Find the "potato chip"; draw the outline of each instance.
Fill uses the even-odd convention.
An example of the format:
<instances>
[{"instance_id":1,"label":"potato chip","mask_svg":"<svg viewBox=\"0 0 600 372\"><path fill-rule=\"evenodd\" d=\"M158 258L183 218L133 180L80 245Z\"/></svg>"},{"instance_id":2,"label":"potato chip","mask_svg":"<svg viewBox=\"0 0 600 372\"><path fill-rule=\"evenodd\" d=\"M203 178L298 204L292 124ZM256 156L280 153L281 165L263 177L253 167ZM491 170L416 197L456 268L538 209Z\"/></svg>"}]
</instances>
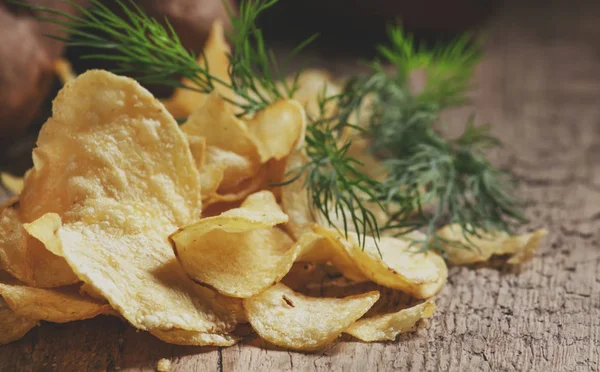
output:
<instances>
[{"instance_id":1,"label":"potato chip","mask_svg":"<svg viewBox=\"0 0 600 372\"><path fill-rule=\"evenodd\" d=\"M39 321L27 318L17 315L0 296L0 346L17 340L24 336L33 328L39 324Z\"/></svg>"},{"instance_id":2,"label":"potato chip","mask_svg":"<svg viewBox=\"0 0 600 372\"><path fill-rule=\"evenodd\" d=\"M157 368L156 368L158 372L170 372L171 370L171 364L170 360L166 359L162 358L164 359L160 359L157 364Z\"/></svg>"},{"instance_id":3,"label":"potato chip","mask_svg":"<svg viewBox=\"0 0 600 372\"><path fill-rule=\"evenodd\" d=\"M271 193L266 190L249 196L240 208L230 210L218 216L203 219L196 223L186 227L171 236L176 254L181 264L192 279L200 283L207 285L228 296L246 298L258 294L281 280L289 270L299 253L312 243L311 237L300 239L296 245L285 232L273 226L287 221L287 217L280 209ZM225 265L222 260L227 260Z\"/></svg>"},{"instance_id":4,"label":"potato chip","mask_svg":"<svg viewBox=\"0 0 600 372\"><path fill-rule=\"evenodd\" d=\"M232 346L238 342L238 338L229 334L205 333L175 329L170 330L155 330L151 331L151 334L161 340L168 343L180 345L203 346L214 346L225 347Z\"/></svg>"},{"instance_id":5,"label":"potato chip","mask_svg":"<svg viewBox=\"0 0 600 372\"><path fill-rule=\"evenodd\" d=\"M317 226L316 231L328 237L333 243L343 247L363 275L374 282L386 287L402 291L420 299L430 297L439 291L446 281L448 273L444 260L437 253L430 251L416 254L415 249L411 249L411 236L406 236L402 238L382 237L377 244L372 237L367 236L363 249L359 243L358 234L349 232L347 239L336 230Z\"/></svg>"},{"instance_id":6,"label":"potato chip","mask_svg":"<svg viewBox=\"0 0 600 372\"><path fill-rule=\"evenodd\" d=\"M189 137L204 137L206 145L205 150L202 154L202 159L198 159L199 154L196 154L196 164L201 163L200 172L201 181L203 186L203 197L205 201L231 201L235 198L226 194L230 194L242 199L259 188L262 183L258 176L260 171L260 157L257 145L244 122L236 118L219 95L214 93L207 97L203 105L191 115L181 128Z\"/></svg>"},{"instance_id":7,"label":"potato chip","mask_svg":"<svg viewBox=\"0 0 600 372\"><path fill-rule=\"evenodd\" d=\"M0 172L0 179L3 185L12 193L16 195L20 194L23 188L24 181L23 178L11 175L10 173Z\"/></svg>"},{"instance_id":8,"label":"potato chip","mask_svg":"<svg viewBox=\"0 0 600 372\"><path fill-rule=\"evenodd\" d=\"M230 77L228 72L229 68L229 60L230 48L226 41L224 29L221 21L216 20L213 24L208 38L204 47L203 52L198 58L198 65L209 70L210 74L229 85L231 85ZM184 88L177 88L171 98L164 101L164 105L174 117L186 118L203 105L208 96L207 94ZM230 88L218 82L214 82L215 89L220 95L232 99L236 99ZM183 79L182 84L192 87L196 87L195 83L187 79Z\"/></svg>"},{"instance_id":9,"label":"potato chip","mask_svg":"<svg viewBox=\"0 0 600 372\"><path fill-rule=\"evenodd\" d=\"M21 214L25 211L19 201L15 199L0 212L0 266L18 279L32 286L43 287L56 287L71 284L79 281L65 260L49 251L40 241L29 235L23 227ZM28 198L33 193L27 192ZM40 229L43 221L38 224Z\"/></svg>"},{"instance_id":10,"label":"potato chip","mask_svg":"<svg viewBox=\"0 0 600 372\"><path fill-rule=\"evenodd\" d=\"M70 81L74 80L76 77L75 71L74 73L71 63L67 59L60 58L54 61L54 70L63 85Z\"/></svg>"},{"instance_id":11,"label":"potato chip","mask_svg":"<svg viewBox=\"0 0 600 372\"><path fill-rule=\"evenodd\" d=\"M281 201L283 211L289 216L289 220L285 227L286 231L295 239L299 239L304 233L312 231L312 226L315 222L313 214L310 208L310 201L309 196L305 187L305 173L300 178L286 185L281 188ZM295 152L289 157L286 170L286 179L295 176L295 174L307 161L307 156L300 152Z\"/></svg>"},{"instance_id":12,"label":"potato chip","mask_svg":"<svg viewBox=\"0 0 600 372\"><path fill-rule=\"evenodd\" d=\"M290 100L280 100L260 111L251 119L247 121L249 131L258 143L258 148L262 164L271 159L280 160L290 155L292 151L303 144L306 130L306 120L304 110L298 101Z\"/></svg>"},{"instance_id":13,"label":"potato chip","mask_svg":"<svg viewBox=\"0 0 600 372\"><path fill-rule=\"evenodd\" d=\"M51 222L58 217L43 217L46 212L56 212L63 220L56 234L61 244L56 250L64 257L79 279L90 285L135 327L147 330L165 330L176 329L209 333L224 333L234 328L243 315L240 301L226 298L209 289L197 285L188 279L178 262L168 241L168 235L178 228L199 218L201 212L199 177L186 140L173 118L153 96L133 80L101 71L88 71L66 85L54 101L53 116L43 127L34 154L34 172L27 180L22 196L22 210L31 210L25 206L36 206L35 213ZM40 239L50 238L49 247L54 238L49 234L39 234Z\"/></svg>"},{"instance_id":14,"label":"potato chip","mask_svg":"<svg viewBox=\"0 0 600 372\"><path fill-rule=\"evenodd\" d=\"M480 236L463 233L462 227L458 225L447 225L438 231L438 235L442 238L454 243L442 243L447 254L449 263L456 265L461 265L487 261L494 255L509 255L510 257L506 262L510 264L520 264L526 261L532 257L534 252L538 247L542 238L548 233L544 228L533 232L517 236L511 236L505 232L487 233L479 233Z\"/></svg>"},{"instance_id":15,"label":"potato chip","mask_svg":"<svg viewBox=\"0 0 600 372\"><path fill-rule=\"evenodd\" d=\"M308 69L302 72L298 79L298 88L294 94L293 98L298 101L304 106L309 117L318 117L320 114L319 99L335 96L342 92L340 85L336 83L328 72L324 70ZM326 105L324 114L329 117L336 109L335 101L331 101ZM291 85L293 82L293 78L289 78L287 83Z\"/></svg>"},{"instance_id":16,"label":"potato chip","mask_svg":"<svg viewBox=\"0 0 600 372\"><path fill-rule=\"evenodd\" d=\"M298 261L317 263L325 263L334 266L343 276L356 282L364 282L368 279L359 268L343 246L332 241L322 234L306 233L301 237L315 235L312 238L312 246L306 247L301 253L297 260Z\"/></svg>"},{"instance_id":17,"label":"potato chip","mask_svg":"<svg viewBox=\"0 0 600 372\"><path fill-rule=\"evenodd\" d=\"M62 323L92 318L98 315L109 313L113 310L106 302L99 301L80 294L78 286L73 286L51 289L45 289L29 287L22 285L0 283L0 294L16 314L25 318L41 320L58 323Z\"/></svg>"},{"instance_id":18,"label":"potato chip","mask_svg":"<svg viewBox=\"0 0 600 372\"><path fill-rule=\"evenodd\" d=\"M273 344L290 349L309 351L319 349L330 343L359 318L366 313L379 297L379 292L375 291L344 298L323 298L309 297L296 293L284 285L280 283L258 295L244 300L244 306L249 322L257 333L265 340Z\"/></svg>"},{"instance_id":19,"label":"potato chip","mask_svg":"<svg viewBox=\"0 0 600 372\"><path fill-rule=\"evenodd\" d=\"M394 341L399 334L410 332L415 330L416 326L420 319L427 318L432 316L436 307L433 301L429 301L392 313L378 315L358 320L343 332L366 342L389 341Z\"/></svg>"}]
</instances>

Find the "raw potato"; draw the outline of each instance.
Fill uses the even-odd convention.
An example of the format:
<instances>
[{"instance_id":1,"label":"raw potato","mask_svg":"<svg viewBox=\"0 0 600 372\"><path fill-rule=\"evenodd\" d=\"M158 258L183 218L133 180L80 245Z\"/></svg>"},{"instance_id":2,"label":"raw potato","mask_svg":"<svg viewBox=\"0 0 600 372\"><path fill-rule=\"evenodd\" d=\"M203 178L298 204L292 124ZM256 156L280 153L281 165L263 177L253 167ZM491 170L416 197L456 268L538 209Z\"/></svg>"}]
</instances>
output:
<instances>
[{"instance_id":1,"label":"raw potato","mask_svg":"<svg viewBox=\"0 0 600 372\"><path fill-rule=\"evenodd\" d=\"M466 238L462 228L458 225L448 225L438 231L438 235L442 238L459 243L459 245L451 244L443 244L448 256L449 263L456 265L463 265L487 261L494 255L510 255L507 263L517 265L529 260L539 245L542 238L548 233L544 228L533 232L517 236L511 236L505 233L481 233L479 237L468 234Z\"/></svg>"},{"instance_id":2,"label":"raw potato","mask_svg":"<svg viewBox=\"0 0 600 372\"><path fill-rule=\"evenodd\" d=\"M39 324L39 321L23 317L16 314L0 296L0 345L6 344L21 338L30 330Z\"/></svg>"},{"instance_id":3,"label":"raw potato","mask_svg":"<svg viewBox=\"0 0 600 372\"><path fill-rule=\"evenodd\" d=\"M34 169L27 179L21 202L24 211L26 205L36 206L36 213L49 221L61 218L62 223L54 235L45 232L38 235L50 248L64 257L79 279L88 284L134 326L141 329L162 331L176 329L208 333L227 333L243 318L241 302L223 297L209 289L201 287L189 280L177 262L167 238L176 229L199 218L201 211L199 176L184 135L160 102L133 80L101 71L88 71L66 85L54 102L54 115L43 128L34 151ZM59 216L43 217L48 212ZM70 190L66 196L62 190Z\"/></svg>"},{"instance_id":4,"label":"raw potato","mask_svg":"<svg viewBox=\"0 0 600 372\"><path fill-rule=\"evenodd\" d=\"M280 283L257 296L244 300L244 306L249 322L257 333L265 340L275 345L291 349L307 351L319 349L330 343L359 318L367 312L379 297L379 292L375 291L359 295L342 298L323 298L309 297L296 293L284 285Z\"/></svg>"},{"instance_id":5,"label":"raw potato","mask_svg":"<svg viewBox=\"0 0 600 372\"><path fill-rule=\"evenodd\" d=\"M351 259L360 270L364 276L376 283L386 287L402 291L420 299L432 297L442 288L447 278L448 272L443 258L433 251L428 251L424 253L415 253L415 249L410 247L411 235L404 238L381 237L377 245L372 237L367 236L364 249L360 246L357 233L348 233L348 239L344 238L337 230L317 227L316 231L327 236L334 244L338 244L347 252Z\"/></svg>"},{"instance_id":6,"label":"raw potato","mask_svg":"<svg viewBox=\"0 0 600 372\"><path fill-rule=\"evenodd\" d=\"M421 304L417 305L389 314L383 314L359 320L343 332L366 342L389 341L394 341L399 334L410 332L415 330L417 324L420 319L431 317L435 310L435 303L428 301Z\"/></svg>"}]
</instances>

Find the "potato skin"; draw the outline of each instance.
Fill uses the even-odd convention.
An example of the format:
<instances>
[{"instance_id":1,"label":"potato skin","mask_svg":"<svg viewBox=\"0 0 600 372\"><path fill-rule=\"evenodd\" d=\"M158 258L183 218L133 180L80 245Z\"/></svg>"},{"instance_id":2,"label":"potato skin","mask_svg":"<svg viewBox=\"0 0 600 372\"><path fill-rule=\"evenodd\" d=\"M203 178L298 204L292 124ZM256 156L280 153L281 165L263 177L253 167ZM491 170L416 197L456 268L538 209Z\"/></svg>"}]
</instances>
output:
<instances>
[{"instance_id":1,"label":"potato skin","mask_svg":"<svg viewBox=\"0 0 600 372\"><path fill-rule=\"evenodd\" d=\"M59 34L58 26L47 23L41 23L36 20L37 13L13 5L9 5L4 0L0 2L0 140L22 134L39 112L46 98L53 81L53 60L61 55L64 49L64 43L43 37L44 33ZM31 4L51 7L72 14L76 13L74 7L64 2L57 0L32 0L24 2ZM85 4L85 0L78 3Z\"/></svg>"}]
</instances>

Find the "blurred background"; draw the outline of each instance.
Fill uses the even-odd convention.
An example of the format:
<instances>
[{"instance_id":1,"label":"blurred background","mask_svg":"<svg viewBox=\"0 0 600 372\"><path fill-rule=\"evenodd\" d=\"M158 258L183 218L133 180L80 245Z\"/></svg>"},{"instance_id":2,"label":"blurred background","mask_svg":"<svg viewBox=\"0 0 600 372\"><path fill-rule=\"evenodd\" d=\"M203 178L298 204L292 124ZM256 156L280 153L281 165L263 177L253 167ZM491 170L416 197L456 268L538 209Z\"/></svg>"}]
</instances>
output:
<instances>
[{"instance_id":1,"label":"blurred background","mask_svg":"<svg viewBox=\"0 0 600 372\"><path fill-rule=\"evenodd\" d=\"M521 8L543 8L546 2L541 0L516 1L470 0L281 0L260 19L267 40L278 50L284 51L314 33L321 35L298 62L313 67L325 67L337 74L347 73L339 66L356 66L358 60L373 57L375 43L385 40L386 24L401 20L406 29L425 41L443 41L465 31L485 30L485 24L500 10L513 8L516 15ZM111 68L105 63L84 61L79 58L91 50L84 48L68 48L61 42L44 37L43 33L60 34L56 25L37 22L38 13L11 4L6 0L0 0L0 168L12 167L18 173L29 166L31 149L40 127L49 115L52 99L60 87L53 69L54 60L62 56L69 60L78 73L90 68ZM222 0L138 0L138 4L149 14L158 19L168 18L186 47L197 52L201 50L213 20L222 19L228 27L227 13ZM76 8L61 0L23 0L27 3L49 7L77 15ZM148 87L158 96L167 96L170 92L157 87ZM229 7L235 10L238 6L238 0L226 0ZM90 5L89 0L74 0L85 8ZM106 5L117 9L115 1L103 1Z\"/></svg>"}]
</instances>

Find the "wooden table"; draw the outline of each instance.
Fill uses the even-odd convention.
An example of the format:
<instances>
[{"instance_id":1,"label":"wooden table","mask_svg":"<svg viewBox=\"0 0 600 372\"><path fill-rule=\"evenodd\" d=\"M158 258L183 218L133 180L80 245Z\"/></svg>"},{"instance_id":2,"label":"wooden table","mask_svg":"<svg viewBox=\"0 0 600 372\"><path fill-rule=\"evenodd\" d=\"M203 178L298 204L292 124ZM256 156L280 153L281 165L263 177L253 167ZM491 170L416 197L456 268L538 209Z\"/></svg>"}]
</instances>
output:
<instances>
[{"instance_id":1,"label":"wooden table","mask_svg":"<svg viewBox=\"0 0 600 372\"><path fill-rule=\"evenodd\" d=\"M451 371L576 371L600 370L600 248L598 243L600 222L600 1L537 1L523 5L518 2L504 8L490 23L486 57L479 69L475 104L479 120L492 122L494 131L507 145L503 151L494 155L494 161L507 166L522 179L521 195L528 200L527 213L531 220L530 228L546 227L550 232L532 261L519 269L498 266L474 268L452 267L448 283L437 299L439 307L428 328L390 343L365 344L344 338L324 352L309 355L260 347L258 340L248 340L240 345L225 349L170 346L111 317L62 325L46 324L33 330L22 340L0 348L0 371L54 370L59 371L94 370L153 370L161 357L171 360L175 371L228 371L331 370L364 372L378 370ZM330 61L329 66L342 73L348 64ZM457 125L465 111L451 114L448 121Z\"/></svg>"}]
</instances>

